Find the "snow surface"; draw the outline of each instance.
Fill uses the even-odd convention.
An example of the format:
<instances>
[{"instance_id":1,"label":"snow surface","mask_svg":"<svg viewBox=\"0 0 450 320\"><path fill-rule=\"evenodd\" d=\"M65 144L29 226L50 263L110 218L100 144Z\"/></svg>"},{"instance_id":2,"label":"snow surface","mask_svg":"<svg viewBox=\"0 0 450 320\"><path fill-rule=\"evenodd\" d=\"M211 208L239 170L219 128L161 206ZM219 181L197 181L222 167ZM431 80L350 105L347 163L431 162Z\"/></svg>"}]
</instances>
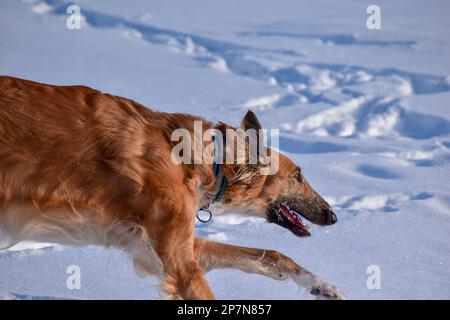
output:
<instances>
[{"instance_id":1,"label":"snow surface","mask_svg":"<svg viewBox=\"0 0 450 320\"><path fill-rule=\"evenodd\" d=\"M247 108L255 110L265 128L281 128L280 148L300 165L311 183L334 207L339 219L337 224L324 228L312 225L312 238L298 238L285 229L260 219L232 215L216 216L210 224L198 224L197 233L205 238L241 245L276 249L291 257L306 268L335 284L351 299L450 299L450 75L450 3L446 1L375 1L381 8L382 30L366 29L366 7L374 1L273 0L213 1L79 0L84 23L81 30L66 29L68 2L61 0L0 0L0 73L55 84L83 84L114 94L128 97L159 110L191 113L237 125ZM159 297L156 278L141 279L135 275L130 263L121 252L95 247L76 248L27 243L0 252L0 299L146 299ZM218 299L311 299L292 282L278 282L264 277L231 270L216 270L206 276ZM70 264L81 267L81 290L70 290L66 288L67 268ZM381 289L368 289L366 269L375 264L381 269Z\"/></svg>"}]
</instances>

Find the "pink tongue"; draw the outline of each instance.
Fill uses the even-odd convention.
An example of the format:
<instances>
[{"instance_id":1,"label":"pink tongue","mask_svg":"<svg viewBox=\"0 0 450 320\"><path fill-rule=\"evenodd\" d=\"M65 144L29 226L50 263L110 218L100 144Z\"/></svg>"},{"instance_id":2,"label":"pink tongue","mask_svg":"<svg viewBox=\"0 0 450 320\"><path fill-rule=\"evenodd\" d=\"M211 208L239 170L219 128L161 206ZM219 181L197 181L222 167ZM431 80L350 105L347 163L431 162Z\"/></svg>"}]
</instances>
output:
<instances>
[{"instance_id":1,"label":"pink tongue","mask_svg":"<svg viewBox=\"0 0 450 320\"><path fill-rule=\"evenodd\" d=\"M282 205L281 209L284 215L292 222L298 226L304 227L304 225L297 215L293 210L290 210L283 206Z\"/></svg>"}]
</instances>

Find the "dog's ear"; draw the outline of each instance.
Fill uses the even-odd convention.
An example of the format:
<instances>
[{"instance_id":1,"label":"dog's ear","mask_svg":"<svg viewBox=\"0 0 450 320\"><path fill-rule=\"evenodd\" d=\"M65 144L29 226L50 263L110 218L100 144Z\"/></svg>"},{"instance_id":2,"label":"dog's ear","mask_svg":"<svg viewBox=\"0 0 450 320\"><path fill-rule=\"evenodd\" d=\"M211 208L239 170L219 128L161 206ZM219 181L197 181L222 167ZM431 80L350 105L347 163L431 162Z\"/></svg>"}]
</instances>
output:
<instances>
[{"instance_id":1,"label":"dog's ear","mask_svg":"<svg viewBox=\"0 0 450 320\"><path fill-rule=\"evenodd\" d=\"M245 130L252 129L256 130L259 134L259 130L262 129L261 125L255 113L249 110L248 110L241 123L241 129Z\"/></svg>"},{"instance_id":2,"label":"dog's ear","mask_svg":"<svg viewBox=\"0 0 450 320\"><path fill-rule=\"evenodd\" d=\"M256 165L261 161L259 161L260 153L260 148L263 144L264 135L260 133L262 132L262 127L255 113L249 110L248 110L243 119L241 123L241 129L245 131L249 130L253 130L256 135L256 145L249 146L250 153L249 155L251 160L250 161L251 164Z\"/></svg>"}]
</instances>

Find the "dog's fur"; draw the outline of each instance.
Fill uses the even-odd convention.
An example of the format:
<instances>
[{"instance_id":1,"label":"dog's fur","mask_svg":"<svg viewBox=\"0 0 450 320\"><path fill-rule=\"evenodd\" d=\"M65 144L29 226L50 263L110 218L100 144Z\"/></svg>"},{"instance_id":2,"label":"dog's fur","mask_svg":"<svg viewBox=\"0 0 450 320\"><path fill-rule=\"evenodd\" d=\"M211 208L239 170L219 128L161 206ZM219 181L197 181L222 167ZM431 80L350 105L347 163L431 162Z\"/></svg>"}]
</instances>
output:
<instances>
[{"instance_id":1,"label":"dog's fur","mask_svg":"<svg viewBox=\"0 0 450 320\"><path fill-rule=\"evenodd\" d=\"M5 248L23 240L42 241L73 245L95 244L119 248L130 254L139 275L156 274L162 277L164 289L170 298L199 299L210 299L214 297L204 277L204 273L214 268L234 268L279 279L290 277L313 294L330 298L343 298L339 290L302 268L289 258L277 252L222 244L195 238L195 220L198 209L208 202L217 187L211 164L177 165L171 159L171 134L175 129L182 128L192 131L194 120L202 121L203 130L216 127L222 130L229 127L224 124L216 125L198 117L153 111L131 100L107 94L82 86L53 86L10 77L0 77L0 241L0 246ZM292 161L280 154L280 166L277 174L270 176L259 175L254 166L245 164L224 164L222 169L229 182L219 206L221 211L232 210L267 216L276 201L293 201L306 218L321 225L334 223L336 219L328 205L310 186ZM249 111L241 124L244 129L260 127L255 115Z\"/></svg>"}]
</instances>

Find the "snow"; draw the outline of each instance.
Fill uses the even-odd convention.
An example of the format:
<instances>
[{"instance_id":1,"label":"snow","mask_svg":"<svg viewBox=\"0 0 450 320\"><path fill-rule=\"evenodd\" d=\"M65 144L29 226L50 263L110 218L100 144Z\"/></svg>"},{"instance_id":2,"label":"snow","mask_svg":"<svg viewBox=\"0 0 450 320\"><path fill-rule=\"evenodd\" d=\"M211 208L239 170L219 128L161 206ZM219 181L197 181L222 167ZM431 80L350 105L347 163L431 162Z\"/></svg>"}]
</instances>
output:
<instances>
[{"instance_id":1,"label":"snow","mask_svg":"<svg viewBox=\"0 0 450 320\"><path fill-rule=\"evenodd\" d=\"M450 126L450 31L448 19L450 3L443 1L377 1L382 13L382 30L367 30L365 21L368 1L282 0L256 1L160 1L78 0L84 20L81 30L67 30L66 23L68 2L61 0L2 0L0 4L0 73L55 84L83 84L114 94L129 97L155 109L171 112L186 112L237 125L247 108L254 110L265 128L281 128L280 149L300 165L313 187L332 204L338 216L338 223L328 227L311 226L311 238L297 238L287 230L261 219L232 214L214 217L209 224L197 224L197 235L216 241L279 250L306 268L337 286L351 299L450 299L450 184ZM48 244L27 243L0 252L0 299L147 299L160 297L156 278L137 278L125 254L97 247L64 247ZM311 299L292 282L278 282L264 277L231 270L215 270L206 276L218 299ZM81 290L66 288L67 269L72 264L81 268ZM367 288L367 267L377 265L381 272L381 289Z\"/></svg>"}]
</instances>

